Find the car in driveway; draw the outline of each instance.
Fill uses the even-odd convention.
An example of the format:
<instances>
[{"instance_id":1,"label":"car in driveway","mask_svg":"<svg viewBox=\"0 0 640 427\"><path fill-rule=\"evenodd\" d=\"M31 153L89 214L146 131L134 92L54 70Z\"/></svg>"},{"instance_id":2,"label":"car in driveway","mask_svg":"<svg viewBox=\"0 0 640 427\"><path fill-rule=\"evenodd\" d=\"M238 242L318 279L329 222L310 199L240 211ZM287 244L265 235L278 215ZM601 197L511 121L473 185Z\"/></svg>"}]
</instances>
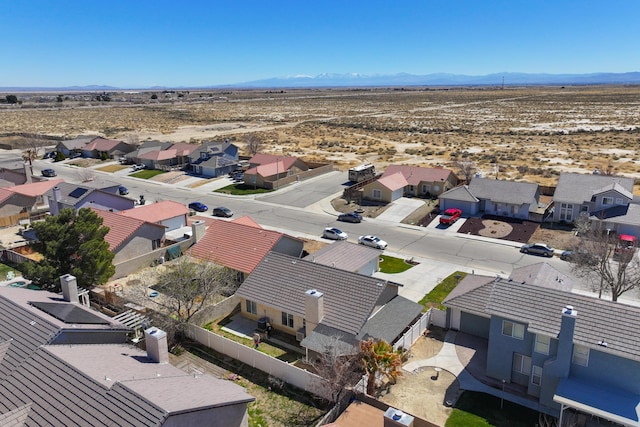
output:
<instances>
[{"instance_id":1,"label":"car in driveway","mask_svg":"<svg viewBox=\"0 0 640 427\"><path fill-rule=\"evenodd\" d=\"M129 190L124 186L123 185L119 185L118 188L118 193L121 195L127 195L129 194Z\"/></svg>"},{"instance_id":2,"label":"car in driveway","mask_svg":"<svg viewBox=\"0 0 640 427\"><path fill-rule=\"evenodd\" d=\"M217 207L212 210L212 215L218 217L223 217L228 218L233 216L233 210L232 212L229 208L223 207Z\"/></svg>"},{"instance_id":3,"label":"car in driveway","mask_svg":"<svg viewBox=\"0 0 640 427\"><path fill-rule=\"evenodd\" d=\"M372 247L378 249L385 249L388 243L376 236L370 235L366 235L364 236L360 236L358 240L358 243L366 246Z\"/></svg>"},{"instance_id":4,"label":"car in driveway","mask_svg":"<svg viewBox=\"0 0 640 427\"><path fill-rule=\"evenodd\" d=\"M135 164L132 166L132 170L135 171L137 171L145 169L145 165L143 164Z\"/></svg>"},{"instance_id":5,"label":"car in driveway","mask_svg":"<svg viewBox=\"0 0 640 427\"><path fill-rule=\"evenodd\" d=\"M192 202L188 204L188 208L195 211L200 212L206 212L208 209L208 207L204 204L200 202Z\"/></svg>"},{"instance_id":6,"label":"car in driveway","mask_svg":"<svg viewBox=\"0 0 640 427\"><path fill-rule=\"evenodd\" d=\"M542 255L540 256L552 257L554 254L554 249L545 243L532 243L530 244L525 244L520 248L520 252L527 254Z\"/></svg>"},{"instance_id":7,"label":"car in driveway","mask_svg":"<svg viewBox=\"0 0 640 427\"><path fill-rule=\"evenodd\" d=\"M359 213L355 212L351 212L349 213L344 213L339 215L338 217L338 221L354 223L358 223L362 222L362 217Z\"/></svg>"},{"instance_id":8,"label":"car in driveway","mask_svg":"<svg viewBox=\"0 0 640 427\"><path fill-rule=\"evenodd\" d=\"M448 226L453 224L454 223L461 217L462 213L461 209L455 208L450 208L445 210L445 211L441 216L439 220L439 224Z\"/></svg>"},{"instance_id":9,"label":"car in driveway","mask_svg":"<svg viewBox=\"0 0 640 427\"><path fill-rule=\"evenodd\" d=\"M50 152L46 152L43 157L43 159L55 159L57 152L56 151L52 151Z\"/></svg>"},{"instance_id":10,"label":"car in driveway","mask_svg":"<svg viewBox=\"0 0 640 427\"><path fill-rule=\"evenodd\" d=\"M47 177L54 177L58 175L54 169L46 168L48 169L43 169L41 172L42 176Z\"/></svg>"},{"instance_id":11,"label":"car in driveway","mask_svg":"<svg viewBox=\"0 0 640 427\"><path fill-rule=\"evenodd\" d=\"M336 240L346 240L348 237L347 233L346 233L335 227L328 227L323 230L322 237L327 239Z\"/></svg>"}]
</instances>

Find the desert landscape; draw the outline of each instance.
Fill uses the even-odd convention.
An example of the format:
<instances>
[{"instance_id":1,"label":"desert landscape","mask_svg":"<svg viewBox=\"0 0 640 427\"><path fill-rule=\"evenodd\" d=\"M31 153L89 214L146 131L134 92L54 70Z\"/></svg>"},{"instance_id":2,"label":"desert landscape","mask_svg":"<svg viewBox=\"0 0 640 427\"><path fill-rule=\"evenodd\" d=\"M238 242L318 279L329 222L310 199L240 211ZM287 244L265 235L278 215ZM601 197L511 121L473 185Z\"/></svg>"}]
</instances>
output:
<instances>
[{"instance_id":1,"label":"desert landscape","mask_svg":"<svg viewBox=\"0 0 640 427\"><path fill-rule=\"evenodd\" d=\"M472 162L483 176L529 181L547 185L555 182L562 171L615 173L640 178L640 86L580 86L543 87L380 88L204 91L110 92L110 101L97 101L91 93L51 94L18 93L19 104L0 104L0 144L5 147L26 148L35 141L42 146L85 134L95 134L131 142L150 140L197 142L228 138L243 149L243 138L250 133L261 138L261 152L299 156L309 160L333 162L339 170L363 163L373 163L381 171L390 163L430 166L440 165L457 170L459 162Z\"/></svg>"}]
</instances>

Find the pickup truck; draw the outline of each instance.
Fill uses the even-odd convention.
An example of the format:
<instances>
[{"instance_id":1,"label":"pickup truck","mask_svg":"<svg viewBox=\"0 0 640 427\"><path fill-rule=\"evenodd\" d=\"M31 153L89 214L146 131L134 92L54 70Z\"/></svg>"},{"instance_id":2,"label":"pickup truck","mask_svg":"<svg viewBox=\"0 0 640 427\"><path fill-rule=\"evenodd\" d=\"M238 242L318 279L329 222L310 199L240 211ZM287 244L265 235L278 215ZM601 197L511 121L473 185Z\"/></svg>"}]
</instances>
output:
<instances>
[{"instance_id":1,"label":"pickup truck","mask_svg":"<svg viewBox=\"0 0 640 427\"><path fill-rule=\"evenodd\" d=\"M440 224L445 225L450 225L456 222L461 216L462 212L460 209L454 208L449 208L442 214L439 220Z\"/></svg>"}]
</instances>

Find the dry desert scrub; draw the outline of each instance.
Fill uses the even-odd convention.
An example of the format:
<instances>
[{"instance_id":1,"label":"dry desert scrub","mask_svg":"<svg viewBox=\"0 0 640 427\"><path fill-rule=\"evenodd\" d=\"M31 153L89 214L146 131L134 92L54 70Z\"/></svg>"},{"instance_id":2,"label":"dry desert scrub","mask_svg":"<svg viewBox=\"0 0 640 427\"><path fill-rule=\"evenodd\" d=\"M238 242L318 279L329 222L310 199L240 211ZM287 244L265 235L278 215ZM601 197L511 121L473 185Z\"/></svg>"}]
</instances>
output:
<instances>
[{"instance_id":1,"label":"dry desert scrub","mask_svg":"<svg viewBox=\"0 0 640 427\"><path fill-rule=\"evenodd\" d=\"M262 152L293 155L316 161L330 161L342 168L365 162L373 162L381 171L390 163L453 167L456 161L463 159L474 161L483 175L553 184L561 171L591 172L596 169L640 177L640 157L637 153L640 142L640 86L595 86L590 87L479 88L381 88L262 91L258 90L210 91L158 94L160 101L150 102L150 92L127 96L115 94L109 103L69 101L47 105L28 99L19 107L3 106L0 110L0 135L23 133L72 136L88 133L100 133L107 137L134 140L200 141L228 138L243 148L243 135L253 132L263 140Z\"/></svg>"}]
</instances>

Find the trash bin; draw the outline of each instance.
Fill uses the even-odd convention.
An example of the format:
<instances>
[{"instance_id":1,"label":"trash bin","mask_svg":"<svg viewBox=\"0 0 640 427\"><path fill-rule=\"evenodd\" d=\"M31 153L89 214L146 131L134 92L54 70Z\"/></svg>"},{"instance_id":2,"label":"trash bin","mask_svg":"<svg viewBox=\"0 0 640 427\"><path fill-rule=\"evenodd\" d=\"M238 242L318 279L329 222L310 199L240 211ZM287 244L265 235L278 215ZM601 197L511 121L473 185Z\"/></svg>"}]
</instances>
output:
<instances>
[{"instance_id":1,"label":"trash bin","mask_svg":"<svg viewBox=\"0 0 640 427\"><path fill-rule=\"evenodd\" d=\"M268 319L267 317L263 317L258 320L258 329L262 331L265 331L267 327Z\"/></svg>"}]
</instances>

